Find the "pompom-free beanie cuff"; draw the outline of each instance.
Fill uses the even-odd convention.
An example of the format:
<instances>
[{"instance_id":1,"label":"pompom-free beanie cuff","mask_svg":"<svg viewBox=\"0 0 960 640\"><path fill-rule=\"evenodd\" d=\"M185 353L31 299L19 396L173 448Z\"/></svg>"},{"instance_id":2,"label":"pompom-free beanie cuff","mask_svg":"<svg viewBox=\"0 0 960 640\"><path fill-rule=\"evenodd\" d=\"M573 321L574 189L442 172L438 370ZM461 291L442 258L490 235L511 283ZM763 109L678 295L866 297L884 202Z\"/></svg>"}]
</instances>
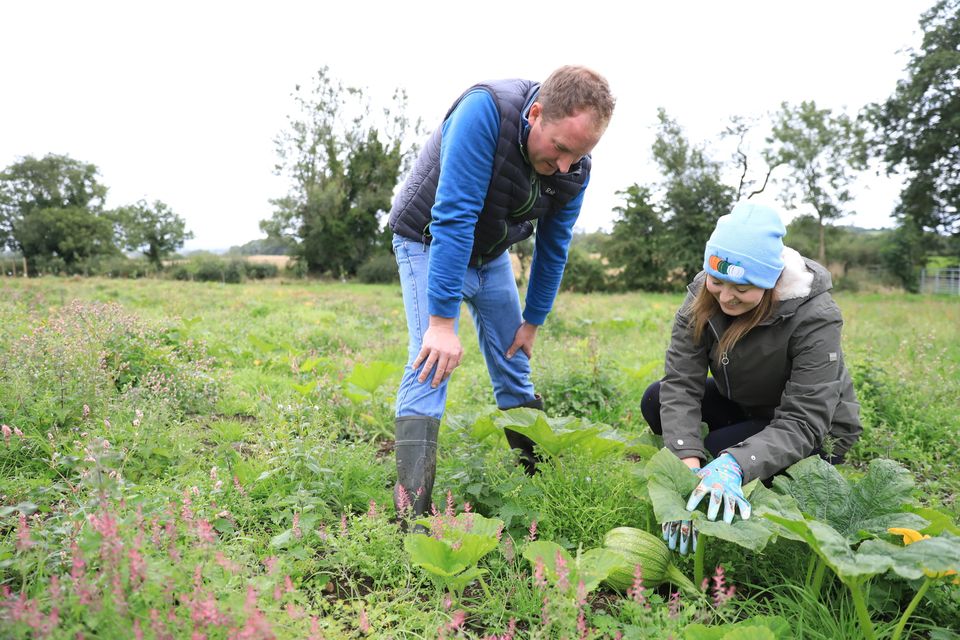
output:
<instances>
[{"instance_id":1,"label":"pompom-free beanie cuff","mask_svg":"<svg viewBox=\"0 0 960 640\"><path fill-rule=\"evenodd\" d=\"M783 269L782 261L775 265L767 264L745 255L716 246L707 245L706 252L707 256L704 267L708 274L719 279L737 284L752 285L764 289L773 289Z\"/></svg>"}]
</instances>

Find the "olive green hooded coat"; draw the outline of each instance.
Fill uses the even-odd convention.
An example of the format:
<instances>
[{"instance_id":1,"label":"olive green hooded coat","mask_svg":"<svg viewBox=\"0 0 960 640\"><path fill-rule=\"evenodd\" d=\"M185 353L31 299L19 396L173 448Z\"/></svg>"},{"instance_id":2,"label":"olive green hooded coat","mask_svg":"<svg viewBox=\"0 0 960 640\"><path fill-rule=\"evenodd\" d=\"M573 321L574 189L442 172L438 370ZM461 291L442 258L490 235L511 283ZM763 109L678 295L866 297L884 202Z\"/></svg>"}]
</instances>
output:
<instances>
[{"instance_id":1,"label":"olive green hooded coat","mask_svg":"<svg viewBox=\"0 0 960 640\"><path fill-rule=\"evenodd\" d=\"M841 347L842 317L829 292L833 284L829 273L822 266L785 247L783 257L786 265L775 288L776 301L771 316L740 339L724 359L718 351L719 340L732 320L719 310L710 320L699 345L693 341L688 310L706 280L702 271L688 287L688 296L676 316L660 392L664 444L679 457L708 458L701 434L700 406L709 369L721 393L741 406L750 417L772 420L761 432L725 450L741 464L745 483L755 478L765 479L813 453L817 448L834 455L844 455L860 436L859 407Z\"/></svg>"}]
</instances>

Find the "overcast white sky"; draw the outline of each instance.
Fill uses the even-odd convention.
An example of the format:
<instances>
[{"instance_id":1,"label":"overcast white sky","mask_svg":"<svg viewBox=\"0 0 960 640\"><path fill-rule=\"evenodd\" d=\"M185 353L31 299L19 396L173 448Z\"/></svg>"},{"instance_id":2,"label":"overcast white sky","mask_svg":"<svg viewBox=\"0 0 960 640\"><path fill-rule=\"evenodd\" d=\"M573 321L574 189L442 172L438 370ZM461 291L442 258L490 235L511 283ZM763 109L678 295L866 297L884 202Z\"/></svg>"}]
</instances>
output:
<instances>
[{"instance_id":1,"label":"overcast white sky","mask_svg":"<svg viewBox=\"0 0 960 640\"><path fill-rule=\"evenodd\" d=\"M716 138L732 115L758 116L776 109L781 101L816 100L818 106L855 112L866 103L886 99L904 73L908 48L920 44L919 16L934 0L781 2L773 0L658 2L553 1L548 3L350 0L346 2L141 2L35 0L4 4L0 35L3 84L0 96L0 167L27 155L63 154L98 165L111 208L143 198L163 201L184 218L196 237L185 248L224 249L262 236L257 223L271 215L269 199L284 195L288 184L272 174L276 159L273 141L294 108L290 94L296 84L309 84L316 70L326 64L335 78L366 89L373 98L386 101L397 86L409 91L409 116L420 116L431 130L456 96L474 81L501 77L543 78L561 64L586 64L606 75L619 101L608 132L594 150L594 172L581 217L580 229L610 228L618 190L657 178L650 151L658 107L663 106L695 142ZM865 181L854 214L842 222L886 227L900 185L884 177Z\"/></svg>"}]
</instances>

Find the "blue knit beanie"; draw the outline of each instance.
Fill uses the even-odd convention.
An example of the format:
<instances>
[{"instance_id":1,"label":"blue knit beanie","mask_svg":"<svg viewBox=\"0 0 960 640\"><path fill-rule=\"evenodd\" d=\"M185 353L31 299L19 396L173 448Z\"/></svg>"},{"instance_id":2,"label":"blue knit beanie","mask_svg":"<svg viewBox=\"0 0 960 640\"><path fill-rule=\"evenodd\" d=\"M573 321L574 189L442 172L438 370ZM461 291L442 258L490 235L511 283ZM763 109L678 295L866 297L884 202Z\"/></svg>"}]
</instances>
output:
<instances>
[{"instance_id":1,"label":"blue knit beanie","mask_svg":"<svg viewBox=\"0 0 960 640\"><path fill-rule=\"evenodd\" d=\"M735 205L731 213L720 217L716 227L706 245L704 256L704 269L708 274L721 280L738 284L749 284L764 289L773 289L784 267L781 255L784 247L782 240L786 230L777 211L770 207L743 201Z\"/></svg>"}]
</instances>

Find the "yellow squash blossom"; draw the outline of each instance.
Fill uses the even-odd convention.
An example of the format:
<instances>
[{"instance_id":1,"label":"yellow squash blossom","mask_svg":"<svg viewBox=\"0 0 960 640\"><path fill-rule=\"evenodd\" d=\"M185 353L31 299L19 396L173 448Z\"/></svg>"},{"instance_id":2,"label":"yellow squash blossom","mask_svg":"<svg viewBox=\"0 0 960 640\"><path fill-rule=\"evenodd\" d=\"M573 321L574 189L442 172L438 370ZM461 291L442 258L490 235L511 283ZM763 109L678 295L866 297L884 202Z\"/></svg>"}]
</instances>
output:
<instances>
[{"instance_id":1,"label":"yellow squash blossom","mask_svg":"<svg viewBox=\"0 0 960 640\"><path fill-rule=\"evenodd\" d=\"M904 546L906 546L923 539L929 539L931 536L919 532L915 530L904 528L889 528L888 532L892 534L902 536ZM954 569L943 572L935 572L925 569L924 574L931 578L937 578L958 573ZM960 579L954 579L953 584L960 584Z\"/></svg>"}]
</instances>

